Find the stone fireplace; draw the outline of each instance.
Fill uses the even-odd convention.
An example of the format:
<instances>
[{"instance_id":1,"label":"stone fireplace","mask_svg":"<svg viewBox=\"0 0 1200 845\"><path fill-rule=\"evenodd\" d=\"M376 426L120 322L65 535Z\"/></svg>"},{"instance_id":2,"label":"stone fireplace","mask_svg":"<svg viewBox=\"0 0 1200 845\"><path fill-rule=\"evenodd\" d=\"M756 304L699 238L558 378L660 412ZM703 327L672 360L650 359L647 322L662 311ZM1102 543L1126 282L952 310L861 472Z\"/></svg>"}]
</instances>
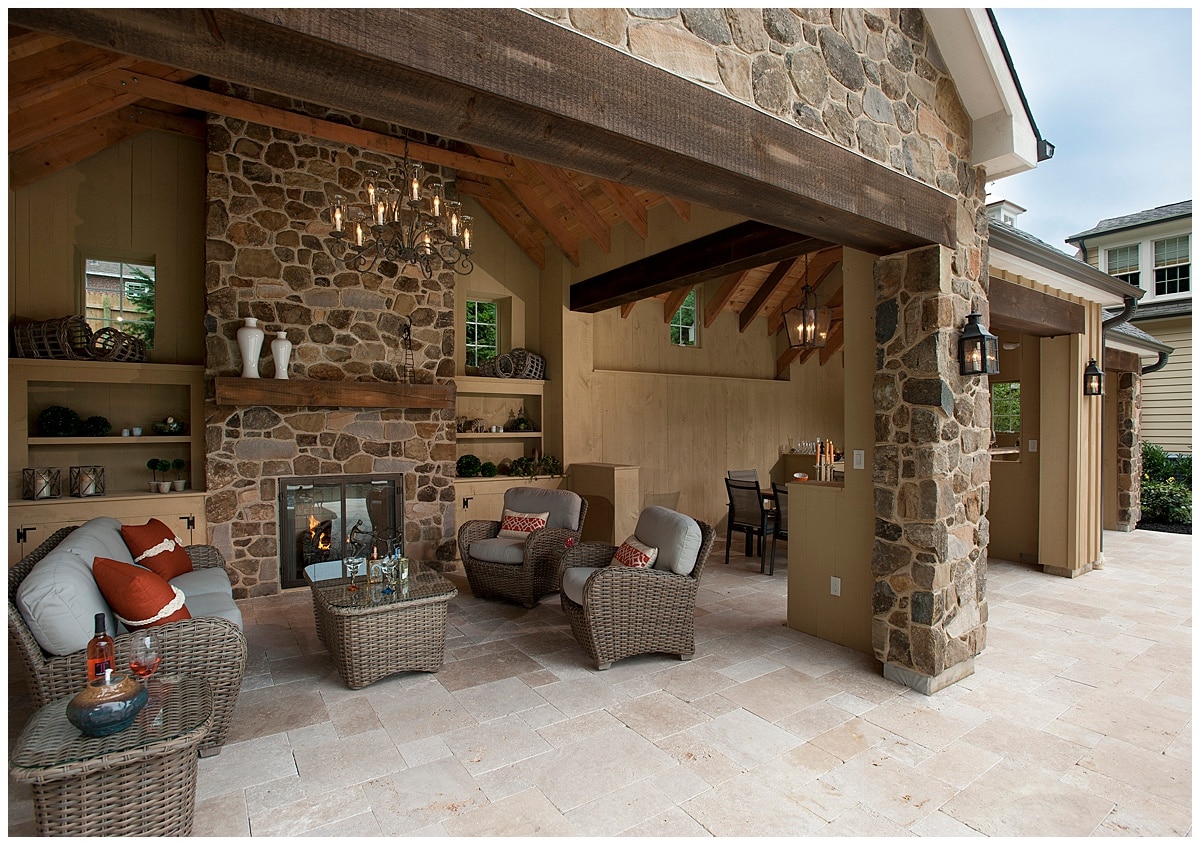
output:
<instances>
[{"instance_id":1,"label":"stone fireplace","mask_svg":"<svg viewBox=\"0 0 1200 845\"><path fill-rule=\"evenodd\" d=\"M206 364L208 378L239 375L242 363L234 335L246 316L254 316L268 333L284 331L295 346L288 378L332 383L395 384L403 380L405 326L411 324L415 384L447 384L453 381L453 272L443 269L424 280L418 270L385 265L370 273L350 272L334 262L325 247L319 215L329 194L355 195L368 170L384 170L398 163L389 157L212 114L208 126L206 281ZM321 479L336 476L397 477L403 539L409 557L446 560L454 559L454 409L399 402L393 407L363 406L352 399L303 406L266 400L219 404L211 390L206 405L206 512L210 536L229 562L236 598L274 594L292 583L280 579L280 479ZM261 358L263 383L275 375L269 352Z\"/></svg>"}]
</instances>

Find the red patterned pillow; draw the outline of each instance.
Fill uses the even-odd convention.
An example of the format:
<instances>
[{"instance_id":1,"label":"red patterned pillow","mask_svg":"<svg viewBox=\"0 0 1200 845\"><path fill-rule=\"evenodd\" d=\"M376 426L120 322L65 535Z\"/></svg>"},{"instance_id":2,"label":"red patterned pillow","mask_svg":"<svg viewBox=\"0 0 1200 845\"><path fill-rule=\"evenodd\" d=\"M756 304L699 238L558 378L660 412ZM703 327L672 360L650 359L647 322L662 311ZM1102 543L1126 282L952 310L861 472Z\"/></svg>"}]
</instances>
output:
<instances>
[{"instance_id":1,"label":"red patterned pillow","mask_svg":"<svg viewBox=\"0 0 1200 845\"><path fill-rule=\"evenodd\" d=\"M120 530L123 538L133 557L134 562L156 573L168 581L176 576L193 571L193 565L190 558L184 549L183 542L164 523L152 517L144 526L122 525Z\"/></svg>"},{"instance_id":2,"label":"red patterned pillow","mask_svg":"<svg viewBox=\"0 0 1200 845\"><path fill-rule=\"evenodd\" d=\"M523 513L504 509L499 536L520 539L526 539L531 532L545 528L549 517L549 512L537 513Z\"/></svg>"},{"instance_id":3,"label":"red patterned pillow","mask_svg":"<svg viewBox=\"0 0 1200 845\"><path fill-rule=\"evenodd\" d=\"M97 556L91 569L100 591L120 621L131 631L192 618L184 603L184 594L157 574L137 566Z\"/></svg>"},{"instance_id":4,"label":"red patterned pillow","mask_svg":"<svg viewBox=\"0 0 1200 845\"><path fill-rule=\"evenodd\" d=\"M638 541L635 535L631 535L618 549L611 560L610 565L621 565L636 568L647 568L653 565L658 555L658 548L647 546Z\"/></svg>"}]
</instances>

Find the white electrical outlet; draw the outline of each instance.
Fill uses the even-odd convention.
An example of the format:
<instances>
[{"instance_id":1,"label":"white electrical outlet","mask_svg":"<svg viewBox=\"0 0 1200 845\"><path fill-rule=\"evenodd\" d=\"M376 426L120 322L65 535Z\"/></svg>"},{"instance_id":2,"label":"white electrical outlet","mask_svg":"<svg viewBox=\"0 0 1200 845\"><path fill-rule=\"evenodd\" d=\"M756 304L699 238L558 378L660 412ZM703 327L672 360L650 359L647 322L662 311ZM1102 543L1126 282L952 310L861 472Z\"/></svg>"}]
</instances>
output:
<instances>
[{"instance_id":1,"label":"white electrical outlet","mask_svg":"<svg viewBox=\"0 0 1200 845\"><path fill-rule=\"evenodd\" d=\"M853 450L853 469L863 469L865 466L865 450Z\"/></svg>"},{"instance_id":2,"label":"white electrical outlet","mask_svg":"<svg viewBox=\"0 0 1200 845\"><path fill-rule=\"evenodd\" d=\"M1031 453L1037 453L1038 441L1032 439L1028 441L1028 451Z\"/></svg>"},{"instance_id":3,"label":"white electrical outlet","mask_svg":"<svg viewBox=\"0 0 1200 845\"><path fill-rule=\"evenodd\" d=\"M836 576L831 576L830 583L830 592L832 596L841 596L841 578Z\"/></svg>"}]
</instances>

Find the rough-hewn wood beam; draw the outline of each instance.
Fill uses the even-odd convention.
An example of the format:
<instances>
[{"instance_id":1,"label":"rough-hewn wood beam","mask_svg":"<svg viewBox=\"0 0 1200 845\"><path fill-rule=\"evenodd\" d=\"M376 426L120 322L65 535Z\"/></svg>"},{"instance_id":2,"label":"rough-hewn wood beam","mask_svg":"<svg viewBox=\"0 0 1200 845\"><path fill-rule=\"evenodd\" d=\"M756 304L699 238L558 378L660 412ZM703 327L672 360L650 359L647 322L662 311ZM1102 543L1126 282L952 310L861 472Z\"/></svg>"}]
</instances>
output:
<instances>
[{"instance_id":1,"label":"rough-hewn wood beam","mask_svg":"<svg viewBox=\"0 0 1200 845\"><path fill-rule=\"evenodd\" d=\"M354 145L397 156L403 156L407 147L404 139L315 118L224 95L176 84L144 75L118 70L96 75L91 80L91 84L116 91L137 93L139 97L241 119L325 140ZM468 172L514 180L521 178L513 167L503 162L493 162L431 145L409 142L407 148L410 157L430 164L443 165Z\"/></svg>"},{"instance_id":2,"label":"rough-hewn wood beam","mask_svg":"<svg viewBox=\"0 0 1200 845\"><path fill-rule=\"evenodd\" d=\"M837 144L527 12L501 8L341 8L199 9L181 8L12 8L9 23L71 38L122 53L150 58L223 80L301 98L344 112L387 121L643 188L883 256L932 243L956 246L956 198ZM753 155L730 155L731 150L753 151Z\"/></svg>"},{"instance_id":3,"label":"rough-hewn wood beam","mask_svg":"<svg viewBox=\"0 0 1200 845\"><path fill-rule=\"evenodd\" d=\"M605 179L597 178L597 182L604 193L612 200L626 220L644 241L647 237L648 233L646 208L637 197L631 189L624 185Z\"/></svg>"},{"instance_id":4,"label":"rough-hewn wood beam","mask_svg":"<svg viewBox=\"0 0 1200 845\"><path fill-rule=\"evenodd\" d=\"M630 301L644 298L778 261L828 245L809 236L752 221L747 221L663 251L572 285L570 289L570 309L592 314Z\"/></svg>"},{"instance_id":5,"label":"rough-hewn wood beam","mask_svg":"<svg viewBox=\"0 0 1200 845\"><path fill-rule=\"evenodd\" d=\"M761 311L770 297L779 286L790 271L796 260L794 257L780 262L771 270L750 301L742 310L739 315L739 331L744 333Z\"/></svg>"},{"instance_id":6,"label":"rough-hewn wood beam","mask_svg":"<svg viewBox=\"0 0 1200 845\"><path fill-rule=\"evenodd\" d=\"M992 276L990 282L988 299L990 312L989 330L994 334L999 328L1030 335L1048 337L1070 334L1083 334L1085 324L1085 310L1082 305L1065 300Z\"/></svg>"}]
</instances>

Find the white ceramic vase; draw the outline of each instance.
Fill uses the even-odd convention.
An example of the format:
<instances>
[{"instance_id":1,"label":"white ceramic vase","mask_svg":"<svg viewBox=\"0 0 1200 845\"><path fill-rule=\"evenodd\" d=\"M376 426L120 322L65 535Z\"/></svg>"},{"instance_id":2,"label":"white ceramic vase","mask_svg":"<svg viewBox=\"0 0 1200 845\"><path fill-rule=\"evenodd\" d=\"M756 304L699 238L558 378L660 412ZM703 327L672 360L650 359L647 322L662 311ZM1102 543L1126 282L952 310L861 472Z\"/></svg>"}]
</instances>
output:
<instances>
[{"instance_id":1,"label":"white ceramic vase","mask_svg":"<svg viewBox=\"0 0 1200 845\"><path fill-rule=\"evenodd\" d=\"M275 379L288 379L288 368L293 344L287 338L286 332L276 332L275 338L271 343L271 351L275 364Z\"/></svg>"},{"instance_id":2,"label":"white ceramic vase","mask_svg":"<svg viewBox=\"0 0 1200 845\"><path fill-rule=\"evenodd\" d=\"M252 317L245 317L245 325L237 330L237 340L243 361L242 378L259 378L259 359L264 341L265 333L257 324L257 319Z\"/></svg>"}]
</instances>

